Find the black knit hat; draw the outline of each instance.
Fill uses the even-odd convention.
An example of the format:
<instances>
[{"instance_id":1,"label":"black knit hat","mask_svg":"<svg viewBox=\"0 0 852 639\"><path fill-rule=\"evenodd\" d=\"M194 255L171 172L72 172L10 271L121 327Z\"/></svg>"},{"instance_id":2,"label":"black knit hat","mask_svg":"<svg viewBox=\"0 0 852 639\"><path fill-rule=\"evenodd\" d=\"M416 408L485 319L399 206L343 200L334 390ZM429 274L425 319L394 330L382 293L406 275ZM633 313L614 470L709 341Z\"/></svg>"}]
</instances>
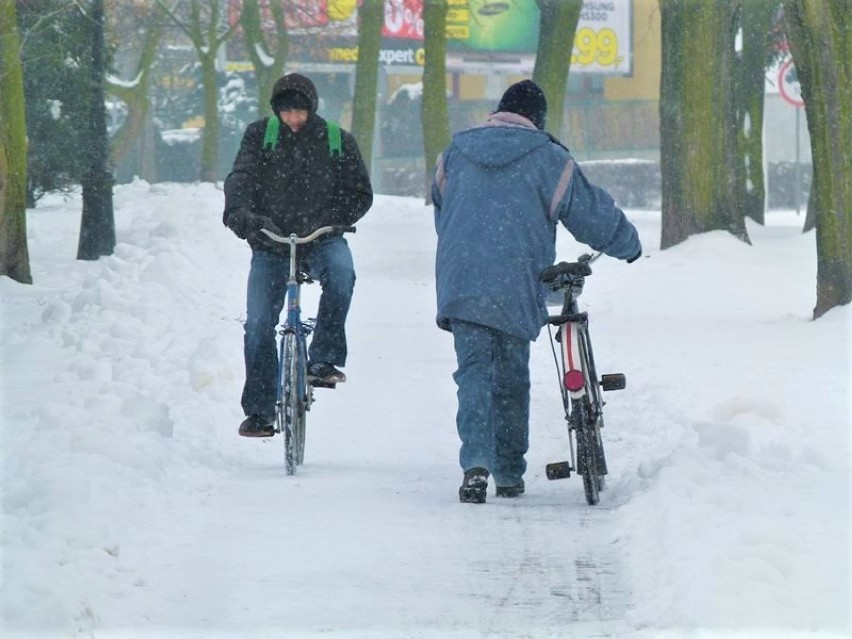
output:
<instances>
[{"instance_id":1,"label":"black knit hat","mask_svg":"<svg viewBox=\"0 0 852 639\"><path fill-rule=\"evenodd\" d=\"M502 111L515 113L523 116L530 120L537 128L544 129L547 115L547 101L544 93L540 87L531 80L524 80L510 86L503 95L497 108L498 112Z\"/></svg>"}]
</instances>

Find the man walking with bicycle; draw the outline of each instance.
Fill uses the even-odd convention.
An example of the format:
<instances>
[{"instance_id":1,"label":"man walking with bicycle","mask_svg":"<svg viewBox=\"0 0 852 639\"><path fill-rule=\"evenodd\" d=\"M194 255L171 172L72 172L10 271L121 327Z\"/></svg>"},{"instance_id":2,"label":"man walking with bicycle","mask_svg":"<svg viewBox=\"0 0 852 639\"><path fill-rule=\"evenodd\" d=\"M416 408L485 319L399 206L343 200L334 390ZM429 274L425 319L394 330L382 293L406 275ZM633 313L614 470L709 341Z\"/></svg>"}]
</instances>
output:
<instances>
[{"instance_id":1,"label":"man walking with bicycle","mask_svg":"<svg viewBox=\"0 0 852 639\"><path fill-rule=\"evenodd\" d=\"M436 260L437 320L439 327L452 332L458 367L453 376L458 388L457 430L461 441L459 460L464 473L458 496L462 503L485 503L489 475L494 477L497 496L516 497L523 493L529 425L529 346L546 322L545 290L538 281L539 272L554 263L556 223L561 222L577 240L611 256L631 262L639 258L642 250L636 230L606 191L589 183L565 147L544 130L547 108L544 92L529 79L510 86L485 124L456 134L450 146L439 156L432 188L438 242Z\"/></svg>"},{"instance_id":2,"label":"man walking with bicycle","mask_svg":"<svg viewBox=\"0 0 852 639\"><path fill-rule=\"evenodd\" d=\"M275 330L283 307L289 270L289 247L268 238L261 230L265 228L280 236L304 236L326 225L350 226L363 217L372 205L373 193L368 173L354 137L317 114L318 96L312 80L294 72L277 80L270 101L274 115L249 124L225 186L224 224L253 248L248 282L244 348L246 378L241 401L245 416L238 434L249 437L268 437L274 434L277 364ZM321 283L322 290L315 329L309 350L308 379L327 385L345 382L345 375L336 367L345 365L347 350L345 324L356 280L351 250L341 234L325 235L301 248L302 268Z\"/></svg>"}]
</instances>

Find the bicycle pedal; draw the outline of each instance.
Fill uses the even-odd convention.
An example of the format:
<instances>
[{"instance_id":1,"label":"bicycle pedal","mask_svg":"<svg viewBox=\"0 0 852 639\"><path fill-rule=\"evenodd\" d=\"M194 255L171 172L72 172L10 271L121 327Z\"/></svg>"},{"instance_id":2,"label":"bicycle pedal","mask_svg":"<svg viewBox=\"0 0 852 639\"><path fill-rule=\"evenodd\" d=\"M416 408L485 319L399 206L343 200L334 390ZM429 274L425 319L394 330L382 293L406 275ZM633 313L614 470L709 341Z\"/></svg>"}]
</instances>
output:
<instances>
[{"instance_id":1,"label":"bicycle pedal","mask_svg":"<svg viewBox=\"0 0 852 639\"><path fill-rule=\"evenodd\" d=\"M568 461L550 463L546 465L546 475L548 480L556 480L570 477L571 471L572 469Z\"/></svg>"},{"instance_id":2,"label":"bicycle pedal","mask_svg":"<svg viewBox=\"0 0 852 639\"><path fill-rule=\"evenodd\" d=\"M618 373L620 374L605 374L601 376L600 384L603 391L621 390L626 387L626 375Z\"/></svg>"},{"instance_id":3,"label":"bicycle pedal","mask_svg":"<svg viewBox=\"0 0 852 639\"><path fill-rule=\"evenodd\" d=\"M324 382L320 380L311 380L310 383L313 387L318 388L322 388L335 389L337 384L335 383L330 383Z\"/></svg>"}]
</instances>

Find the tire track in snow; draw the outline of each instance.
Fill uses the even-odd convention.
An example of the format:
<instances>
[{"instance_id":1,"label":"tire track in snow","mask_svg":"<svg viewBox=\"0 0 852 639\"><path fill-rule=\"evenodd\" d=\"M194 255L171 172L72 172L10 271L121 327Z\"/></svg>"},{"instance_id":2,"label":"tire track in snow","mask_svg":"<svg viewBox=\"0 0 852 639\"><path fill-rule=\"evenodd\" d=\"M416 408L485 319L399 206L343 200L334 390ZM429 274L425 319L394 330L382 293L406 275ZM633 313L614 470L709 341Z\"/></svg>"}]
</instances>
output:
<instances>
[{"instance_id":1,"label":"tire track in snow","mask_svg":"<svg viewBox=\"0 0 852 639\"><path fill-rule=\"evenodd\" d=\"M503 546L509 546L513 537L521 552L508 560L504 575L496 581L482 626L482 636L492 639L511 636L558 637L570 628L571 637L600 637L619 636L627 630L623 621L629 600L618 551L604 540L613 511L599 507L592 508L580 503L542 504L543 495L527 495L510 504L508 516L505 509L495 520L496 535L504 537ZM518 627L519 619L530 625Z\"/></svg>"}]
</instances>

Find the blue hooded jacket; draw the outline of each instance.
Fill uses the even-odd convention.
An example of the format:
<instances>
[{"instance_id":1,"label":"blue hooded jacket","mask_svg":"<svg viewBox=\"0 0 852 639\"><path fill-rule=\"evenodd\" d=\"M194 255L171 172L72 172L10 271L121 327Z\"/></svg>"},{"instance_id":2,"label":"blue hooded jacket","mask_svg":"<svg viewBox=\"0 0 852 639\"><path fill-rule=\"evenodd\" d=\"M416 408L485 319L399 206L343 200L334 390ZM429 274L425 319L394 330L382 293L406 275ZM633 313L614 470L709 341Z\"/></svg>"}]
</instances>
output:
<instances>
[{"instance_id":1,"label":"blue hooded jacket","mask_svg":"<svg viewBox=\"0 0 852 639\"><path fill-rule=\"evenodd\" d=\"M561 222L578 241L618 259L634 259L642 253L637 231L607 192L589 183L566 149L546 132L538 129L528 119L512 112L493 113L486 124L456 134L450 146L439 156L432 188L438 245L436 258L437 320L439 327L449 329L449 320L460 320L487 326L516 337L535 341L547 319L544 288L538 281L538 273L555 262L555 237L557 221Z\"/></svg>"}]
</instances>

